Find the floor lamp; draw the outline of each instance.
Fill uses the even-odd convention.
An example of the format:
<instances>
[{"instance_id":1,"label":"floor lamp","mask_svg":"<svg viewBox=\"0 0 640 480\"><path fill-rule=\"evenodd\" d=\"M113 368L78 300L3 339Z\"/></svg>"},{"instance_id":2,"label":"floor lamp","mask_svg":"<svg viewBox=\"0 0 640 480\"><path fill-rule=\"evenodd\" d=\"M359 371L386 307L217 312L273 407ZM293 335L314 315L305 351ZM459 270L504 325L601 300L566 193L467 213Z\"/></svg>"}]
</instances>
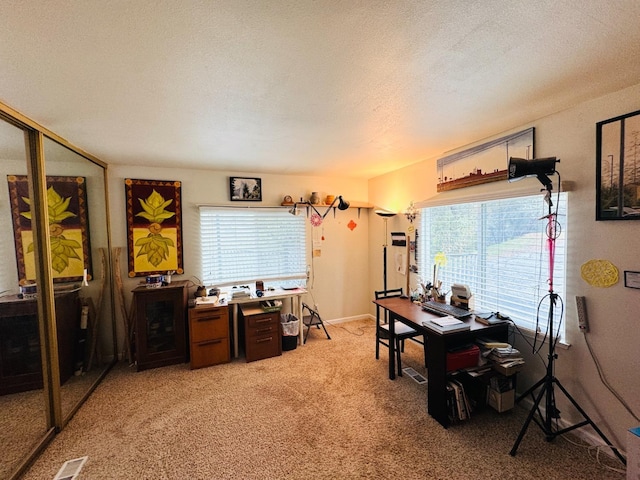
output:
<instances>
[{"instance_id":1,"label":"floor lamp","mask_svg":"<svg viewBox=\"0 0 640 480\"><path fill-rule=\"evenodd\" d=\"M535 175L545 188L548 207L547 224L546 234L549 253L549 288L548 293L549 303L548 326L549 331L547 364L545 376L532 386L519 397L517 401L530 395L534 398L534 402L517 438L510 452L511 457L515 455L531 421L535 422L545 435L548 442L558 436L580 427L590 425L625 465L627 461L563 386L554 374L554 362L558 357L555 352L554 323L554 307L559 298L553 289L553 282L555 243L560 230L556 213L552 211L551 195L552 191L552 183L547 175L555 173L556 156L542 159L527 160L516 158L509 159L509 181ZM555 401L554 386L557 386L583 417L583 421L561 429L554 428L554 424L560 417ZM544 398L545 414L540 411L540 404ZM539 389L536 397L533 393Z\"/></svg>"},{"instance_id":2,"label":"floor lamp","mask_svg":"<svg viewBox=\"0 0 640 480\"><path fill-rule=\"evenodd\" d=\"M376 210L375 213L379 216L383 218L384 222L384 231L383 254L383 290L387 292L387 249L388 243L387 223L389 218L395 216L395 213L384 210Z\"/></svg>"}]
</instances>

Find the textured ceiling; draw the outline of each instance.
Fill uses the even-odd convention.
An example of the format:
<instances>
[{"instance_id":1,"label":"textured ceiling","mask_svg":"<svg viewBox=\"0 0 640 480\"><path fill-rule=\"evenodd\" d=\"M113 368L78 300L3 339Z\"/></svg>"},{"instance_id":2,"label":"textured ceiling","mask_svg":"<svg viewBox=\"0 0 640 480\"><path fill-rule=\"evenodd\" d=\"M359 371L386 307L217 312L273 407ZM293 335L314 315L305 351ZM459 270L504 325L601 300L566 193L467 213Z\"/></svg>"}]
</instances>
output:
<instances>
[{"instance_id":1,"label":"textured ceiling","mask_svg":"<svg viewBox=\"0 0 640 480\"><path fill-rule=\"evenodd\" d=\"M506 131L578 103L640 82L640 3L636 0L476 0L385 0L202 0L163 1L153 0L0 0L0 100L108 163L117 164L191 167L237 171L369 178Z\"/></svg>"}]
</instances>

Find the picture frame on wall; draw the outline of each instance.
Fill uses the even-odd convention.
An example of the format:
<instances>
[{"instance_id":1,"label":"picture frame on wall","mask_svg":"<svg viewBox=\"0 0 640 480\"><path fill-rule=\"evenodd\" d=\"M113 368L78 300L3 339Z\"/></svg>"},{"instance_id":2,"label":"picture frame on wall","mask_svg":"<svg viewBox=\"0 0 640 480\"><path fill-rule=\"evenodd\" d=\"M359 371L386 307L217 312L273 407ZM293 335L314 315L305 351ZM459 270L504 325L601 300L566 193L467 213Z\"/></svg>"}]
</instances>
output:
<instances>
[{"instance_id":1,"label":"picture frame on wall","mask_svg":"<svg viewBox=\"0 0 640 480\"><path fill-rule=\"evenodd\" d=\"M51 254L53 281L57 283L82 281L86 276L87 280L92 280L92 267L88 217L87 184L85 177L65 176L46 176L47 204L49 212L49 235L51 246ZM36 278L33 230L27 175L9 175L7 176L15 244L19 283L22 285L34 282Z\"/></svg>"},{"instance_id":2,"label":"picture frame on wall","mask_svg":"<svg viewBox=\"0 0 640 480\"><path fill-rule=\"evenodd\" d=\"M128 258L128 274L129 278L172 272L183 275L182 209L180 181L168 181L133 179L126 178L125 182Z\"/></svg>"},{"instance_id":3,"label":"picture frame on wall","mask_svg":"<svg viewBox=\"0 0 640 480\"><path fill-rule=\"evenodd\" d=\"M233 201L262 201L262 193L261 178L253 177L245 177L233 176L229 178L230 200Z\"/></svg>"},{"instance_id":4,"label":"picture frame on wall","mask_svg":"<svg viewBox=\"0 0 640 480\"><path fill-rule=\"evenodd\" d=\"M596 123L596 220L640 220L640 110L630 113Z\"/></svg>"},{"instance_id":5,"label":"picture frame on wall","mask_svg":"<svg viewBox=\"0 0 640 480\"><path fill-rule=\"evenodd\" d=\"M529 159L534 158L535 127L530 128L496 139L475 146L441 158L437 160L437 192L459 189L497 181L506 181L508 177L507 169L510 157Z\"/></svg>"}]
</instances>

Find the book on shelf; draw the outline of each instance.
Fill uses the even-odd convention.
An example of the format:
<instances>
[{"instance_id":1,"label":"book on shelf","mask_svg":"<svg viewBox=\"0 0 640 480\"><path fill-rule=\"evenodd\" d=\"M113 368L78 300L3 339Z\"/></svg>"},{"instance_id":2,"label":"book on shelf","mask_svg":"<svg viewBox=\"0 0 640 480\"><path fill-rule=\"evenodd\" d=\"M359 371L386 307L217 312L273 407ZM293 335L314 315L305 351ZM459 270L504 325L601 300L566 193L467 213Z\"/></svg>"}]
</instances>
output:
<instances>
[{"instance_id":1,"label":"book on shelf","mask_svg":"<svg viewBox=\"0 0 640 480\"><path fill-rule=\"evenodd\" d=\"M511 346L509 343L496 341L492 339L479 337L475 341L481 348L485 349L502 348L506 348Z\"/></svg>"},{"instance_id":2,"label":"book on shelf","mask_svg":"<svg viewBox=\"0 0 640 480\"><path fill-rule=\"evenodd\" d=\"M467 323L452 316L446 316L444 317L436 318L422 321L422 325L435 331L441 333L447 333L470 330L470 325Z\"/></svg>"},{"instance_id":3,"label":"book on shelf","mask_svg":"<svg viewBox=\"0 0 640 480\"><path fill-rule=\"evenodd\" d=\"M452 379L447 382L449 418L453 421L466 420L471 417L471 403L466 392L463 384L457 380Z\"/></svg>"}]
</instances>

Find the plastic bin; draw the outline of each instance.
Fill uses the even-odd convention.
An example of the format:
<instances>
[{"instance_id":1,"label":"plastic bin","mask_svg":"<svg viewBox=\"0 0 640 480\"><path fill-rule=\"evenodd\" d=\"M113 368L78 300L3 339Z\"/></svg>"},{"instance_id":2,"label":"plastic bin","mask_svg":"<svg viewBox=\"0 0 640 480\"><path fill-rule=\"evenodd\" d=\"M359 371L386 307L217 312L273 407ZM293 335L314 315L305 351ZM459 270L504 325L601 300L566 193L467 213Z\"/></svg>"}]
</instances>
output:
<instances>
[{"instance_id":1,"label":"plastic bin","mask_svg":"<svg viewBox=\"0 0 640 480\"><path fill-rule=\"evenodd\" d=\"M282 351L288 351L293 350L297 348L299 329L299 319L295 315L289 313L289 314L281 314L282 340Z\"/></svg>"}]
</instances>

